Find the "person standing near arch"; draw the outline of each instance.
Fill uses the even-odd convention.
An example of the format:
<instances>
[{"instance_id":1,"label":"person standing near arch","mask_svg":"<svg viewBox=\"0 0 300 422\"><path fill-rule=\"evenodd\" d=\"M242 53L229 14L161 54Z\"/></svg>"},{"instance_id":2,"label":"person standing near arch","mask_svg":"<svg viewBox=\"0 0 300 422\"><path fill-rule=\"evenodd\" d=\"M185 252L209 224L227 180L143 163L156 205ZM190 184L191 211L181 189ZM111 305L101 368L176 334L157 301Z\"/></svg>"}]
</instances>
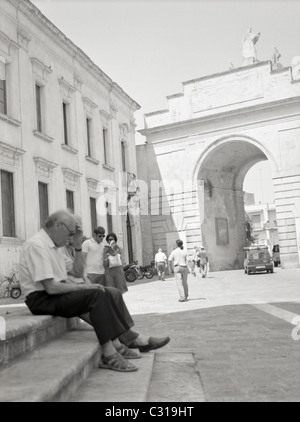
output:
<instances>
[{"instance_id":1,"label":"person standing near arch","mask_svg":"<svg viewBox=\"0 0 300 422\"><path fill-rule=\"evenodd\" d=\"M173 264L174 268L174 273L177 286L179 294L179 302L183 302L187 301L188 295L188 286L187 277L189 272L188 261L188 257L187 253L184 249L182 240L178 239L176 242L177 248L172 251L169 257L169 262Z\"/></svg>"}]
</instances>

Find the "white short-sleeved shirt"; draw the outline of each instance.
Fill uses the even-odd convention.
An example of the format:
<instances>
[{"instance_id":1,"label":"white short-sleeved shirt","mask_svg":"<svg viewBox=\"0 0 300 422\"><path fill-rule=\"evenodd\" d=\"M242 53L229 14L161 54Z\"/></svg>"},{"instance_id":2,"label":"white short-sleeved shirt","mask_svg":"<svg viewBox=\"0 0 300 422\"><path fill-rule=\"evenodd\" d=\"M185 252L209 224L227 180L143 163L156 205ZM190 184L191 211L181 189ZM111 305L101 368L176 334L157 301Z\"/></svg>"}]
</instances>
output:
<instances>
[{"instance_id":1,"label":"white short-sleeved shirt","mask_svg":"<svg viewBox=\"0 0 300 422\"><path fill-rule=\"evenodd\" d=\"M165 262L167 259L166 255L164 254L166 253L161 252L157 252L159 253L156 253L155 257L155 261L158 262Z\"/></svg>"},{"instance_id":2,"label":"white short-sleeved shirt","mask_svg":"<svg viewBox=\"0 0 300 422\"><path fill-rule=\"evenodd\" d=\"M59 250L45 231L42 228L38 233L28 240L22 247L20 255L19 272L20 284L25 296L34 291L40 291L45 290L41 281L47 279L52 279L57 282L65 281L67 278L67 273L65 259Z\"/></svg>"},{"instance_id":3,"label":"white short-sleeved shirt","mask_svg":"<svg viewBox=\"0 0 300 422\"><path fill-rule=\"evenodd\" d=\"M179 247L174 250L171 253L169 257L169 261L173 261L174 265L177 266L187 266L187 252Z\"/></svg>"},{"instance_id":4,"label":"white short-sleeved shirt","mask_svg":"<svg viewBox=\"0 0 300 422\"><path fill-rule=\"evenodd\" d=\"M105 272L103 261L103 253L104 247L101 241L99 244L94 238L90 238L83 242L82 247L82 252L86 254L86 270L87 274L104 274Z\"/></svg>"}]
</instances>

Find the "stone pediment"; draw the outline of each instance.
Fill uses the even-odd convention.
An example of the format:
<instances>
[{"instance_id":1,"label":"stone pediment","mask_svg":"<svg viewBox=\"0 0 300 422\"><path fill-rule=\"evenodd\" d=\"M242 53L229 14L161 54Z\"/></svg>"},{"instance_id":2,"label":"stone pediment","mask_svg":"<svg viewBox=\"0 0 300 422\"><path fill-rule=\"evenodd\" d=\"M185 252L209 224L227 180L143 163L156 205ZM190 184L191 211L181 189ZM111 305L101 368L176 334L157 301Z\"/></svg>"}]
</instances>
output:
<instances>
[{"instance_id":1,"label":"stone pediment","mask_svg":"<svg viewBox=\"0 0 300 422\"><path fill-rule=\"evenodd\" d=\"M32 64L32 68L33 72L34 75L37 80L44 84L46 84L48 80L48 75L52 73L52 71L51 66L47 66L43 64L40 60L35 57L31 57L30 60Z\"/></svg>"},{"instance_id":2,"label":"stone pediment","mask_svg":"<svg viewBox=\"0 0 300 422\"><path fill-rule=\"evenodd\" d=\"M0 163L8 165L14 167L18 166L20 162L20 158L25 152L25 151L19 148L15 147L12 146L3 142L0 142Z\"/></svg>"},{"instance_id":3,"label":"stone pediment","mask_svg":"<svg viewBox=\"0 0 300 422\"><path fill-rule=\"evenodd\" d=\"M33 157L33 159L35 163L36 169L36 173L37 175L47 179L51 178L53 173L53 169L58 166L58 164L51 161L45 159L41 157Z\"/></svg>"}]
</instances>

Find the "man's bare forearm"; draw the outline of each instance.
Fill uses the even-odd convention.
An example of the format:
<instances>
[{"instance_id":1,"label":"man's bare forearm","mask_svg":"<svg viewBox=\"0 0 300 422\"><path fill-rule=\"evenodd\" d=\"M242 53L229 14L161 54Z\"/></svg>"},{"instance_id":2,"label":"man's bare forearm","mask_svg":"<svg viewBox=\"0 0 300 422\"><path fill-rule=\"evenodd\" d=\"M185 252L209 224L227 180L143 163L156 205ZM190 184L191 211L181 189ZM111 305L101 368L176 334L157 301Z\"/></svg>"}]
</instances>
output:
<instances>
[{"instance_id":1,"label":"man's bare forearm","mask_svg":"<svg viewBox=\"0 0 300 422\"><path fill-rule=\"evenodd\" d=\"M74 257L72 273L75 277L83 277L84 273L85 260L84 253L83 255L82 251L76 251L76 248L75 251L75 257Z\"/></svg>"},{"instance_id":2,"label":"man's bare forearm","mask_svg":"<svg viewBox=\"0 0 300 422\"><path fill-rule=\"evenodd\" d=\"M46 291L49 295L62 294L64 294L76 291L82 290L93 289L104 290L104 286L97 284L83 284L69 283L65 283L63 279L61 282L56 282L52 279L47 279L49 280L42 280L41 282L43 285Z\"/></svg>"}]
</instances>

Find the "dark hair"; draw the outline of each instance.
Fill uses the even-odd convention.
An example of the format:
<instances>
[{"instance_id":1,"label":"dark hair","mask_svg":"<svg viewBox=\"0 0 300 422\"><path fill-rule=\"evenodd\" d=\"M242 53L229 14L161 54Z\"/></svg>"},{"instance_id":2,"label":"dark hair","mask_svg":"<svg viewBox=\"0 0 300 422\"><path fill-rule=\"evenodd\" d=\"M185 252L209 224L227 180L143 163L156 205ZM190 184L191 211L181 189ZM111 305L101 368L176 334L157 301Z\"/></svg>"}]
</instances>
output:
<instances>
[{"instance_id":1,"label":"dark hair","mask_svg":"<svg viewBox=\"0 0 300 422\"><path fill-rule=\"evenodd\" d=\"M96 228L95 228L93 232L96 234L105 234L105 229L103 227L99 226Z\"/></svg>"},{"instance_id":2,"label":"dark hair","mask_svg":"<svg viewBox=\"0 0 300 422\"><path fill-rule=\"evenodd\" d=\"M106 240L108 243L108 239L112 237L115 241L116 243L117 241L117 237L115 233L109 233L108 235L107 233Z\"/></svg>"},{"instance_id":3,"label":"dark hair","mask_svg":"<svg viewBox=\"0 0 300 422\"><path fill-rule=\"evenodd\" d=\"M179 239L176 241L177 246L181 248L182 250L183 248L183 241Z\"/></svg>"}]
</instances>

